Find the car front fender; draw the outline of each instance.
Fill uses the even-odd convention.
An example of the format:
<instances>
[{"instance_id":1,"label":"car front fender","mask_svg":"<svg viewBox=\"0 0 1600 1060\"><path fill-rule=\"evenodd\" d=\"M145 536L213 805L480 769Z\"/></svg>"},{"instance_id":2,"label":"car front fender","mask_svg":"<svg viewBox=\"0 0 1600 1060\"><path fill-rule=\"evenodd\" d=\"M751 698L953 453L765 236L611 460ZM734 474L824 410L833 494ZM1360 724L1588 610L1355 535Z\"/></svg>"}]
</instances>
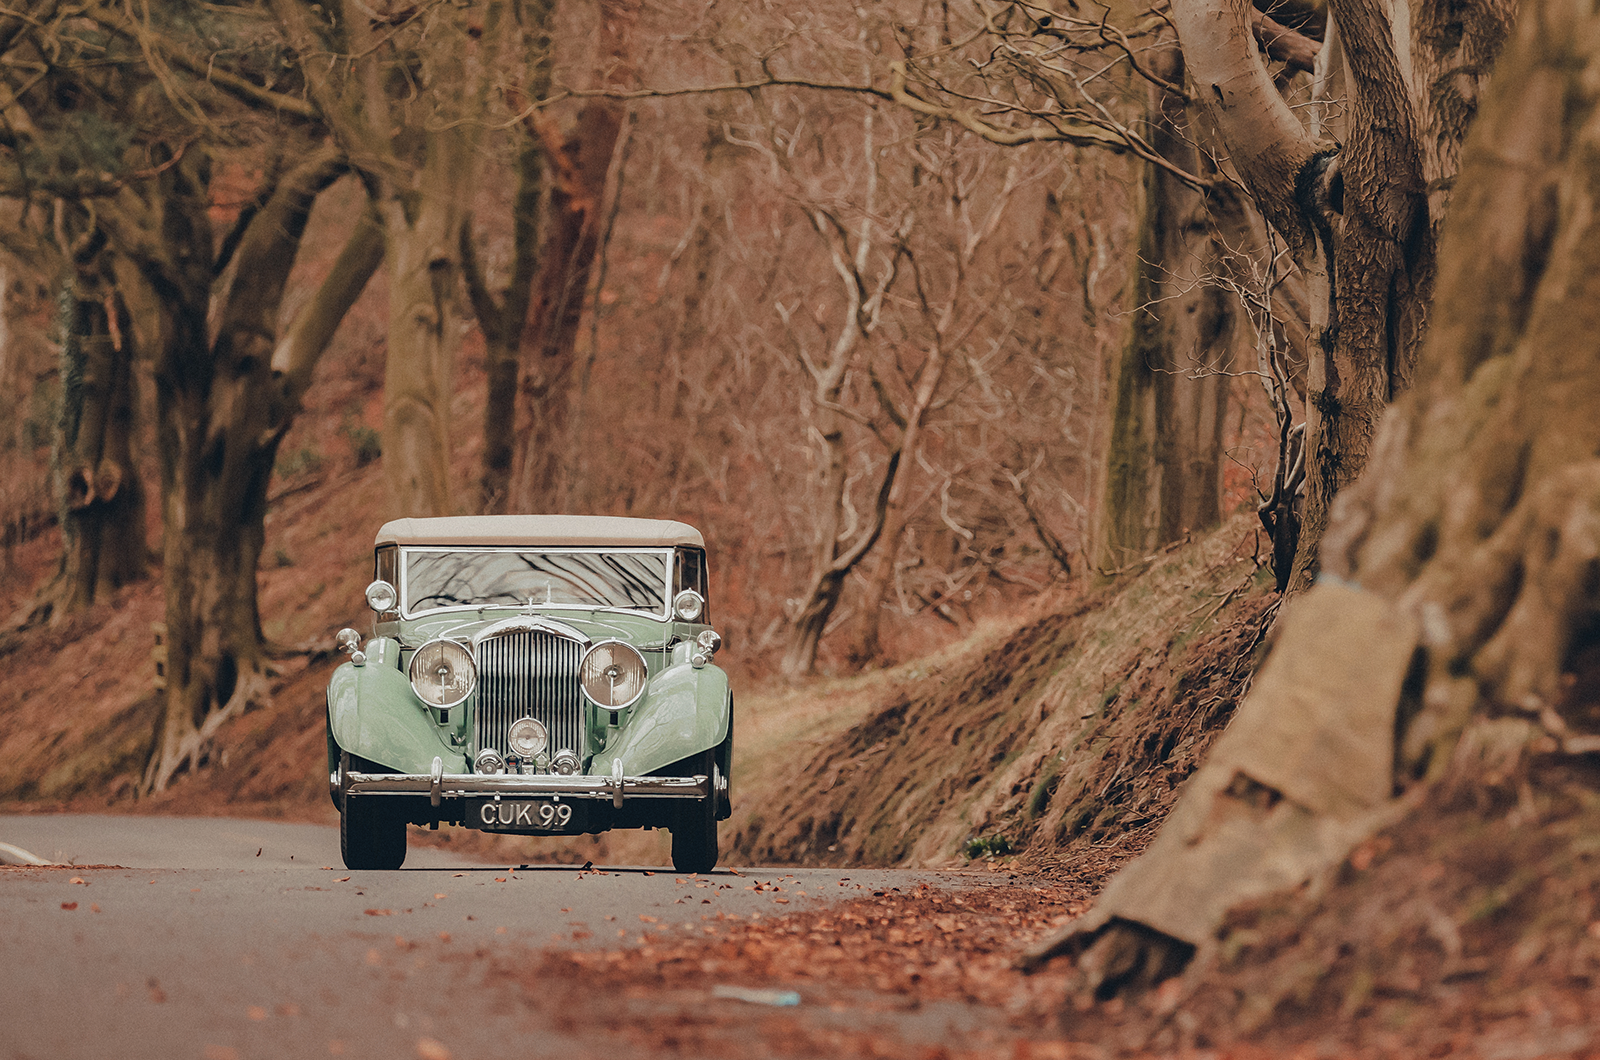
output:
<instances>
[{"instance_id":1,"label":"car front fender","mask_svg":"<svg viewBox=\"0 0 1600 1060\"><path fill-rule=\"evenodd\" d=\"M367 643L365 664L358 666L348 662L336 668L328 686L328 721L331 738L340 749L401 773L429 773L434 757L443 758L444 773L466 773L465 755L457 748L451 747L411 689L408 679L398 668L399 644L388 638L378 638Z\"/></svg>"},{"instance_id":2,"label":"car front fender","mask_svg":"<svg viewBox=\"0 0 1600 1060\"><path fill-rule=\"evenodd\" d=\"M727 673L712 665L697 668L685 663L666 668L651 681L648 692L607 747L594 757L590 773L610 775L613 761L620 758L624 776L647 776L677 762L722 744L731 723L731 703Z\"/></svg>"}]
</instances>

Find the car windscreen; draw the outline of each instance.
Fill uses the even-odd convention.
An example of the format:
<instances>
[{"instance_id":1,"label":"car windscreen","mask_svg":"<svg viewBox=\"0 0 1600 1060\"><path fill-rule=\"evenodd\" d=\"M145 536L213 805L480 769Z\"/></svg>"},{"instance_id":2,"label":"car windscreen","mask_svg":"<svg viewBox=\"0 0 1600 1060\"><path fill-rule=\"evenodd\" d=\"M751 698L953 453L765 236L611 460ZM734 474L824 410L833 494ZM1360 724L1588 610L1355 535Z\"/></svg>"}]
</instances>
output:
<instances>
[{"instance_id":1,"label":"car windscreen","mask_svg":"<svg viewBox=\"0 0 1600 1060\"><path fill-rule=\"evenodd\" d=\"M609 608L648 612L666 617L670 550L584 551L480 550L407 548L404 553L402 608L409 615L442 608L466 606L524 606L562 608Z\"/></svg>"}]
</instances>

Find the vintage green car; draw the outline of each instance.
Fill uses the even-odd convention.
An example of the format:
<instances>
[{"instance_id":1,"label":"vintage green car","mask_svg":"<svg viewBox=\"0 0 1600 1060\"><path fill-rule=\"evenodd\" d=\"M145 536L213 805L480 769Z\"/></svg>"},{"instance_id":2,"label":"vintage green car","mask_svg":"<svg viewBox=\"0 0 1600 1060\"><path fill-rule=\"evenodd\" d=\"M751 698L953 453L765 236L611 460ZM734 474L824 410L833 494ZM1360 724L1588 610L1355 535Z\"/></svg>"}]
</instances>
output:
<instances>
[{"instance_id":1,"label":"vintage green car","mask_svg":"<svg viewBox=\"0 0 1600 1060\"><path fill-rule=\"evenodd\" d=\"M700 532L676 521L576 516L487 516L393 520L376 537L375 577L365 596L376 617L372 638L341 629L336 642L351 657L334 672L328 688L327 746L331 795L340 812L342 857L350 869L397 869L405 859L407 822L437 828L441 822L518 835L571 836L627 827L670 829L673 866L682 873L710 872L718 858L717 822L731 814L732 701L727 674L712 662L722 640L709 623L706 550Z\"/></svg>"}]
</instances>

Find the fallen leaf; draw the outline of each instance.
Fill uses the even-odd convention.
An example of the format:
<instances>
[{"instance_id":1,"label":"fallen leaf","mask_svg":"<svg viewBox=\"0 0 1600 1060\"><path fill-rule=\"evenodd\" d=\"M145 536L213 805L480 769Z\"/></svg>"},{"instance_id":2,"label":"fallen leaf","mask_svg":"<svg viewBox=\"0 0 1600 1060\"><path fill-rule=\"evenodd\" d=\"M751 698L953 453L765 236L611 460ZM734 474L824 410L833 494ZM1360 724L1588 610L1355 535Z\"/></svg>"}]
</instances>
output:
<instances>
[{"instance_id":1,"label":"fallen leaf","mask_svg":"<svg viewBox=\"0 0 1600 1060\"><path fill-rule=\"evenodd\" d=\"M101 907L97 904L91 903L90 910L93 913L97 913L101 912Z\"/></svg>"},{"instance_id":2,"label":"fallen leaf","mask_svg":"<svg viewBox=\"0 0 1600 1060\"><path fill-rule=\"evenodd\" d=\"M352 878L348 875L343 877L337 878L335 882L344 882L348 881Z\"/></svg>"},{"instance_id":3,"label":"fallen leaf","mask_svg":"<svg viewBox=\"0 0 1600 1060\"><path fill-rule=\"evenodd\" d=\"M77 902L63 902L61 905L62 910L71 911L75 910L79 907Z\"/></svg>"},{"instance_id":4,"label":"fallen leaf","mask_svg":"<svg viewBox=\"0 0 1600 1060\"><path fill-rule=\"evenodd\" d=\"M654 876L656 873L653 871L647 871L642 872L644 876Z\"/></svg>"},{"instance_id":5,"label":"fallen leaf","mask_svg":"<svg viewBox=\"0 0 1600 1060\"><path fill-rule=\"evenodd\" d=\"M447 931L439 931L437 937L444 943L449 943L451 940L451 934Z\"/></svg>"},{"instance_id":6,"label":"fallen leaf","mask_svg":"<svg viewBox=\"0 0 1600 1060\"><path fill-rule=\"evenodd\" d=\"M83 878L74 876L69 880L69 884L83 885L87 886L88 884Z\"/></svg>"},{"instance_id":7,"label":"fallen leaf","mask_svg":"<svg viewBox=\"0 0 1600 1060\"><path fill-rule=\"evenodd\" d=\"M442 1043L435 1039L428 1037L418 1039L416 1049L419 1060L452 1060L451 1051Z\"/></svg>"},{"instance_id":8,"label":"fallen leaf","mask_svg":"<svg viewBox=\"0 0 1600 1060\"><path fill-rule=\"evenodd\" d=\"M266 1019L268 1014L266 1009L262 1006L256 1005L252 1005L247 1008L247 1017L253 1021L262 1021Z\"/></svg>"},{"instance_id":9,"label":"fallen leaf","mask_svg":"<svg viewBox=\"0 0 1600 1060\"><path fill-rule=\"evenodd\" d=\"M148 994L152 1002L158 1004L164 1003L167 999L167 995L160 985L157 979L151 977L147 981Z\"/></svg>"},{"instance_id":10,"label":"fallen leaf","mask_svg":"<svg viewBox=\"0 0 1600 1060\"><path fill-rule=\"evenodd\" d=\"M388 916L393 915L393 910L389 909L382 909L371 908L364 910L365 915L374 916Z\"/></svg>"},{"instance_id":11,"label":"fallen leaf","mask_svg":"<svg viewBox=\"0 0 1600 1060\"><path fill-rule=\"evenodd\" d=\"M507 927L503 926L497 926L494 932L498 935L502 935L507 933Z\"/></svg>"},{"instance_id":12,"label":"fallen leaf","mask_svg":"<svg viewBox=\"0 0 1600 1060\"><path fill-rule=\"evenodd\" d=\"M448 896L444 893L437 893L433 896L436 900L440 900L445 898Z\"/></svg>"},{"instance_id":13,"label":"fallen leaf","mask_svg":"<svg viewBox=\"0 0 1600 1060\"><path fill-rule=\"evenodd\" d=\"M259 858L262 854L264 848L258 848L257 854L255 856Z\"/></svg>"},{"instance_id":14,"label":"fallen leaf","mask_svg":"<svg viewBox=\"0 0 1600 1060\"><path fill-rule=\"evenodd\" d=\"M640 914L638 918L641 922L650 923L658 923L658 918L651 916Z\"/></svg>"}]
</instances>

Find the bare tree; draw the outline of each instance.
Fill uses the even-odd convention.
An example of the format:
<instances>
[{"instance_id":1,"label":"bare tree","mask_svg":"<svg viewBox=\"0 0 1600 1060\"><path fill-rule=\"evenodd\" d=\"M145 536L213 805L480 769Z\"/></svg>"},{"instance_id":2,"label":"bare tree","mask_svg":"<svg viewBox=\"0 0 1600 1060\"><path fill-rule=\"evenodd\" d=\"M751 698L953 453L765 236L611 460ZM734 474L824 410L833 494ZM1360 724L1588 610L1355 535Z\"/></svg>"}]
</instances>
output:
<instances>
[{"instance_id":1,"label":"bare tree","mask_svg":"<svg viewBox=\"0 0 1600 1060\"><path fill-rule=\"evenodd\" d=\"M51 22L30 23L21 41L53 61L15 92L5 114L12 139L0 166L0 191L30 210L54 200L58 220L79 204L94 223L55 229L82 235L81 264L102 238L112 272L95 276L100 297L78 294L79 332L113 350L135 348L149 357L156 390L156 431L160 467L168 660L166 699L144 786L160 789L180 770L204 762L219 725L266 694L255 580L273 458L338 322L378 264L381 243L376 223L357 224L339 260L293 320L280 320L294 262L314 201L348 169L342 151L320 141L303 102L262 88L248 76L220 68L206 80L187 79L176 70L200 65L185 50L192 27L155 16L131 18L121 8L74 9ZM212 193L214 161L227 157L260 167L255 196L219 231L227 212ZM238 100L288 119L274 130L279 146L268 151L249 141L256 118ZM261 49L243 41L231 57L258 78ZM112 493L98 468L83 489ZM100 440L101 463L122 442ZM57 237L57 245L80 251L76 240ZM233 138L219 132L224 119L236 130Z\"/></svg>"}]
</instances>

